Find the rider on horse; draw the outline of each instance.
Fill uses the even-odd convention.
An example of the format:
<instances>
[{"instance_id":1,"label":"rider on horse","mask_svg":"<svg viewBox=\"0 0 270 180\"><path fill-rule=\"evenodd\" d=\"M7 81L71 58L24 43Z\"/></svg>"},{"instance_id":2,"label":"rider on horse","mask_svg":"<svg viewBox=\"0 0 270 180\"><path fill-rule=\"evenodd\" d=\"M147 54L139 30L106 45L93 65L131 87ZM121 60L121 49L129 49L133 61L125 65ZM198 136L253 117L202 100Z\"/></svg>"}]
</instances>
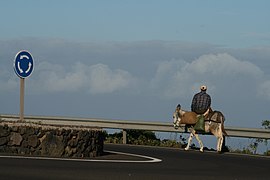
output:
<instances>
[{"instance_id":1,"label":"rider on horse","mask_svg":"<svg viewBox=\"0 0 270 180\"><path fill-rule=\"evenodd\" d=\"M201 92L198 93L194 95L191 106L191 111L196 112L194 113L202 115L203 114L210 108L211 104L211 99L210 95L206 93L207 87L208 86L202 85L200 88Z\"/></svg>"},{"instance_id":2,"label":"rider on horse","mask_svg":"<svg viewBox=\"0 0 270 180\"><path fill-rule=\"evenodd\" d=\"M191 106L191 111L192 111L199 115L198 118L198 123L202 123L197 125L199 126L203 126L205 117L208 113L211 105L211 99L210 95L206 93L207 87L208 86L202 85L200 88L201 91L198 93L194 95Z\"/></svg>"}]
</instances>

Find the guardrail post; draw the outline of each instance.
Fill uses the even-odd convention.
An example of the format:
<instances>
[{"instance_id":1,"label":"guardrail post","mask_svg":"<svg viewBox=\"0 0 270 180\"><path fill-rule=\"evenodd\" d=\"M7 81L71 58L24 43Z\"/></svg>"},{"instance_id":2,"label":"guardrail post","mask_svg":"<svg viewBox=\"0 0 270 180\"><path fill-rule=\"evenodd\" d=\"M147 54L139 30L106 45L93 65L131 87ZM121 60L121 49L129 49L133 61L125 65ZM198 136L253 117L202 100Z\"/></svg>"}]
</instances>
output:
<instances>
[{"instance_id":1,"label":"guardrail post","mask_svg":"<svg viewBox=\"0 0 270 180\"><path fill-rule=\"evenodd\" d=\"M123 144L126 144L127 142L127 133L125 129L123 129Z\"/></svg>"}]
</instances>

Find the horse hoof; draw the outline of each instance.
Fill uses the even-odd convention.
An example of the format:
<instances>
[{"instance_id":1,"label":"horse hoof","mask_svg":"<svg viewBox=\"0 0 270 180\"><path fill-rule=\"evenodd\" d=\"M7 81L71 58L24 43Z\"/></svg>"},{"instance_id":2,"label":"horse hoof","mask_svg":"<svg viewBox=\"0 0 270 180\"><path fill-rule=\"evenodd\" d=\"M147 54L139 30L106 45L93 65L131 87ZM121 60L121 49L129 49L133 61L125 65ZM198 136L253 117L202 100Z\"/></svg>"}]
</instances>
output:
<instances>
[{"instance_id":1,"label":"horse hoof","mask_svg":"<svg viewBox=\"0 0 270 180\"><path fill-rule=\"evenodd\" d=\"M188 148L184 148L185 151L188 151Z\"/></svg>"},{"instance_id":2,"label":"horse hoof","mask_svg":"<svg viewBox=\"0 0 270 180\"><path fill-rule=\"evenodd\" d=\"M203 153L204 152L203 149L200 149L200 152Z\"/></svg>"}]
</instances>

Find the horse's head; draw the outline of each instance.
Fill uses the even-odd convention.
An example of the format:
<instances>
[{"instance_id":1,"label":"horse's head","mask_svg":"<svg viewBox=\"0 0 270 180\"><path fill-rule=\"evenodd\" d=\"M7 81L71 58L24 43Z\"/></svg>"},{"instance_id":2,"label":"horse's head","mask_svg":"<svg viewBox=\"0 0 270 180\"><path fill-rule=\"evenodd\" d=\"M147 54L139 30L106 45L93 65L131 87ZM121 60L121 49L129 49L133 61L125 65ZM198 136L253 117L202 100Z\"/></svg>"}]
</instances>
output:
<instances>
[{"instance_id":1,"label":"horse's head","mask_svg":"<svg viewBox=\"0 0 270 180\"><path fill-rule=\"evenodd\" d=\"M177 129L180 127L181 116L180 112L181 108L181 106L179 103L176 108L174 113L173 114L173 120L174 128Z\"/></svg>"}]
</instances>

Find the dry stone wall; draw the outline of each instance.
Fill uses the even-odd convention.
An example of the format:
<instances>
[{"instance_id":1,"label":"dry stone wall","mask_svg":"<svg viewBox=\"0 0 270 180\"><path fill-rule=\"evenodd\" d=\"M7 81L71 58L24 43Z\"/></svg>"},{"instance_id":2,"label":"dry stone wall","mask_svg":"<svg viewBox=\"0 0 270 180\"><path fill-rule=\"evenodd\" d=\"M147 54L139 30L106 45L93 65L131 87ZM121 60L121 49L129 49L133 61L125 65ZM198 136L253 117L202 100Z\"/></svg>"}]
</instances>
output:
<instances>
[{"instance_id":1,"label":"dry stone wall","mask_svg":"<svg viewBox=\"0 0 270 180\"><path fill-rule=\"evenodd\" d=\"M61 157L93 157L100 156L103 151L103 131L96 129L91 129L75 127L67 127L45 126L35 124L14 122L12 123L0 122L0 153L12 154L29 155L38 156Z\"/></svg>"}]
</instances>

